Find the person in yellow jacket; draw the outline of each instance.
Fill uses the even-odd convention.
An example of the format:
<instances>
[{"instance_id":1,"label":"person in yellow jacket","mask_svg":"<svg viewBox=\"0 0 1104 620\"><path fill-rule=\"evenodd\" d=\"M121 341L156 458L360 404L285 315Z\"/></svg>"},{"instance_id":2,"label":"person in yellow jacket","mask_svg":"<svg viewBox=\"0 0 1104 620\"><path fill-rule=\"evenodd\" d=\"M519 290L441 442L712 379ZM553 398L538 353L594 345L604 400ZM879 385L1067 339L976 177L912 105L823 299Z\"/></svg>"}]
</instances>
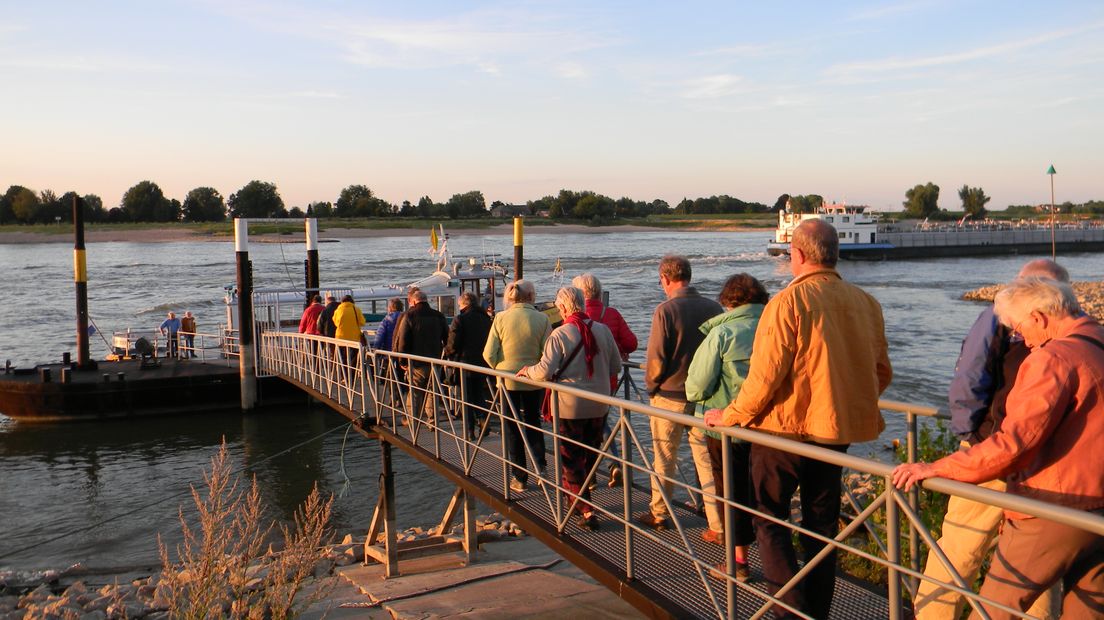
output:
<instances>
[{"instance_id":1,"label":"person in yellow jacket","mask_svg":"<svg viewBox=\"0 0 1104 620\"><path fill-rule=\"evenodd\" d=\"M892 379L882 308L872 296L842 279L835 268L839 254L839 238L836 229L821 219L806 220L794 230L791 245L791 270L795 279L766 305L756 332L748 375L737 397L724 409L713 409L705 413L706 425L749 427L844 453L851 443L875 440L885 427L877 401ZM841 467L759 445L752 445L751 462L756 508L785 522L790 518L792 496L801 487L801 526L830 539L837 535L840 507ZM773 594L796 574L798 566L790 528L765 519L756 519L756 533L769 592ZM798 586L781 597L781 601L814 618L827 618L831 608L837 558L834 552L817 564ZM826 545L820 539L800 535L805 562L810 561ZM791 617L787 610L775 609L776 617Z\"/></svg>"},{"instance_id":2,"label":"person in yellow jacket","mask_svg":"<svg viewBox=\"0 0 1104 620\"><path fill-rule=\"evenodd\" d=\"M336 327L335 338L352 341L359 342L361 333L360 327L365 325L366 321L361 311L355 305L352 295L345 295L337 309L335 310L333 319Z\"/></svg>"},{"instance_id":3,"label":"person in yellow jacket","mask_svg":"<svg viewBox=\"0 0 1104 620\"><path fill-rule=\"evenodd\" d=\"M360 344L362 341L360 327L364 325L366 321L362 313L355 305L352 295L345 295L333 315L333 321L335 325L335 338ZM341 363L344 367L347 375L351 377L355 373L357 364L350 348L346 347L339 347Z\"/></svg>"}]
</instances>

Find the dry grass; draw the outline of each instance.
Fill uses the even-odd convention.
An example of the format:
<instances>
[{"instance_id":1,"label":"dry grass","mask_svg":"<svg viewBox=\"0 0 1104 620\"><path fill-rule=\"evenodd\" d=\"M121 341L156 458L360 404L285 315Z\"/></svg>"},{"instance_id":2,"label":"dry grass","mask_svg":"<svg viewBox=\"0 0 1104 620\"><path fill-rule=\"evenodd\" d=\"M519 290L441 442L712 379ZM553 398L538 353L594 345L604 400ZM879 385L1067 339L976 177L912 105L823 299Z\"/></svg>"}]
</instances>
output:
<instances>
[{"instance_id":1,"label":"dry grass","mask_svg":"<svg viewBox=\"0 0 1104 620\"><path fill-rule=\"evenodd\" d=\"M247 490L242 488L240 476L232 474L225 442L212 459L209 470L204 472L204 490L191 489L197 513L196 525L190 525L181 508L179 517L184 540L176 549L176 562L172 560L165 545L159 540L162 570L159 598L171 617L188 620L213 617L290 619L329 591L324 587L315 589L307 599L297 601L296 597L325 555L323 544L329 530L333 498L323 500L316 486L295 515L293 526L279 526L283 541L283 551L266 553L262 550L276 526L271 523L265 526L259 489L255 477Z\"/></svg>"}]
</instances>

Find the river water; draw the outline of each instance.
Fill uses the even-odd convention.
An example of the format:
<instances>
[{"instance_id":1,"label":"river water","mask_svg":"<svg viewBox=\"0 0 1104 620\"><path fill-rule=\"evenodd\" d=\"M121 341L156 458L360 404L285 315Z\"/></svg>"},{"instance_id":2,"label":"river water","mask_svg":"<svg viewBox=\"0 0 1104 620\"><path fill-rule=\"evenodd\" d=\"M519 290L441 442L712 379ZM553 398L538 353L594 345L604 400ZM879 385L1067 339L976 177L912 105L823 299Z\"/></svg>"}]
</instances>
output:
<instances>
[{"instance_id":1,"label":"river water","mask_svg":"<svg viewBox=\"0 0 1104 620\"><path fill-rule=\"evenodd\" d=\"M305 405L244 415L237 411L185 417L56 424L24 424L0 415L0 568L62 567L77 561L96 566L120 566L155 562L158 533L171 545L179 539L178 506L189 503L188 485L201 483L201 471L225 438L236 465L257 476L270 515L287 519L316 482L324 492L346 492L336 500L334 523L339 532L364 532L377 496L378 445L336 431L276 458L269 457L343 425L345 419L323 407ZM543 234L536 228L526 235L525 275L536 282L539 299L550 298L557 284L552 274L557 258L569 277L586 270L598 276L644 347L652 308L663 299L655 266L662 255L673 252L691 257L696 287L714 297L727 276L743 270L761 279L773 293L789 282L788 263L765 255L768 233L667 232ZM883 305L895 377L886 398L942 406L961 339L982 307L959 299L966 290L1010 279L1030 256L840 264L842 276L873 294ZM90 317L105 334L127 328L155 329L167 311L193 311L202 333L225 321L221 288L235 279L233 245L229 242L136 243L90 243L88 251ZM65 244L0 244L0 281L5 300L0 306L0 357L20 366L59 359L64 351L75 351L72 252ZM345 239L320 245L322 287L410 282L432 271L427 239L406 237ZM449 487L419 464L396 451L398 514L402 526L429 524L438 520L450 494ZM256 287L301 286L305 253L302 243L253 243L250 248ZM494 252L512 257L511 236L463 235L450 240L455 260ZM1081 254L1063 260L1075 280L1099 280L1104 272L1104 254ZM875 454L894 437L903 437L903 420L891 418L880 443L851 449L858 455ZM93 335L93 357L108 353L104 342ZM84 530L49 543L52 537L79 530Z\"/></svg>"}]
</instances>

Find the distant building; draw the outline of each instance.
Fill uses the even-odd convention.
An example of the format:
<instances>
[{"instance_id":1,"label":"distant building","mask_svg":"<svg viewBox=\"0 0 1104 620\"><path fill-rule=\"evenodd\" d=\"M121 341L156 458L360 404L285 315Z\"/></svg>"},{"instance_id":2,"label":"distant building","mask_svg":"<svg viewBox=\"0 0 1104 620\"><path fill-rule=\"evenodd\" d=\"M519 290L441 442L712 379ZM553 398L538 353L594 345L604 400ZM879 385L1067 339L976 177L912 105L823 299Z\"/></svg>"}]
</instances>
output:
<instances>
[{"instance_id":1,"label":"distant building","mask_svg":"<svg viewBox=\"0 0 1104 620\"><path fill-rule=\"evenodd\" d=\"M504 217L527 216L533 215L529 205L513 205L497 202L491 206L490 211L492 217Z\"/></svg>"}]
</instances>

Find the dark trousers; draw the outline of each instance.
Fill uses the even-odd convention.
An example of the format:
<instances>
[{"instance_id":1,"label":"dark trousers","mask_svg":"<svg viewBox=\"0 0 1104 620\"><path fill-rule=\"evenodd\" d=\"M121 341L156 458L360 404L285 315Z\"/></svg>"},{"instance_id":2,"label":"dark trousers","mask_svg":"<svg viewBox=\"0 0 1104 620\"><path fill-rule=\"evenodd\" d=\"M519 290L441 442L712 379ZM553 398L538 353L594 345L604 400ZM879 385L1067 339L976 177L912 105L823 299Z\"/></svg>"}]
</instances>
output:
<instances>
[{"instance_id":1,"label":"dark trousers","mask_svg":"<svg viewBox=\"0 0 1104 620\"><path fill-rule=\"evenodd\" d=\"M542 470L546 465L544 433L540 430L541 424L541 409L544 393L543 388L534 390L507 390L507 395L522 421L537 428L525 428L525 438L534 457L537 461L535 469ZM525 444L522 440L520 425L514 422L504 421L506 442L510 462L514 465L513 476L524 483L528 481L528 472L524 470L527 461ZM505 421L513 418L507 402L504 409Z\"/></svg>"},{"instance_id":2,"label":"dark trousers","mask_svg":"<svg viewBox=\"0 0 1104 620\"><path fill-rule=\"evenodd\" d=\"M189 356L193 358L197 357L196 353L194 349L194 333L189 335L185 335L183 336L185 347L189 350L185 351L185 356Z\"/></svg>"},{"instance_id":3,"label":"dark trousers","mask_svg":"<svg viewBox=\"0 0 1104 620\"><path fill-rule=\"evenodd\" d=\"M463 376L463 391L464 405L463 414L466 420L467 429L471 435L475 433L486 415L488 403L488 394L487 379L485 375L464 371Z\"/></svg>"},{"instance_id":4,"label":"dark trousers","mask_svg":"<svg viewBox=\"0 0 1104 620\"><path fill-rule=\"evenodd\" d=\"M179 342L177 333L172 332L168 334L166 342L167 354L170 357L177 357Z\"/></svg>"},{"instance_id":5,"label":"dark trousers","mask_svg":"<svg viewBox=\"0 0 1104 620\"><path fill-rule=\"evenodd\" d=\"M582 498L578 505L578 513L588 513L593 511L593 507L586 500L590 499L589 485L584 488L583 484L597 461L599 449L603 440L603 431L605 427L606 415L598 418L582 419L559 419L559 432L563 437L559 449L562 471L561 481L564 488ZM565 501L569 507L574 501L573 497L565 496ZM577 441L584 446L578 445L567 440Z\"/></svg>"},{"instance_id":6,"label":"dark trousers","mask_svg":"<svg viewBox=\"0 0 1104 620\"><path fill-rule=\"evenodd\" d=\"M431 365L420 362L411 362L408 368L409 382L410 386L409 397L410 408L409 413L415 419L422 417L424 412L427 396L427 392L431 374L433 370Z\"/></svg>"},{"instance_id":7,"label":"dark trousers","mask_svg":"<svg viewBox=\"0 0 1104 620\"><path fill-rule=\"evenodd\" d=\"M800 486L801 527L829 538L837 534L840 509L841 467L754 444L751 450L751 466L754 497L759 510L783 521L790 520L792 496ZM798 566L790 528L756 517L755 526L768 591L773 594L796 574ZM797 587L781 597L784 602L816 618L828 618L834 592L837 554L834 550L816 566ZM826 544L801 533L799 537L803 552L803 560L808 563ZM845 453L848 445L814 445ZM775 618L792 617L789 612L775 608Z\"/></svg>"},{"instance_id":8,"label":"dark trousers","mask_svg":"<svg viewBox=\"0 0 1104 620\"><path fill-rule=\"evenodd\" d=\"M730 441L729 474L733 491L732 495L726 499L742 505L752 507L752 485L750 463L751 444ZM742 510L733 509L734 523L731 530L732 544L736 546L747 546L755 541L752 515ZM721 440L706 436L715 488L718 495L723 495L724 486L723 477L723 445Z\"/></svg>"}]
</instances>

